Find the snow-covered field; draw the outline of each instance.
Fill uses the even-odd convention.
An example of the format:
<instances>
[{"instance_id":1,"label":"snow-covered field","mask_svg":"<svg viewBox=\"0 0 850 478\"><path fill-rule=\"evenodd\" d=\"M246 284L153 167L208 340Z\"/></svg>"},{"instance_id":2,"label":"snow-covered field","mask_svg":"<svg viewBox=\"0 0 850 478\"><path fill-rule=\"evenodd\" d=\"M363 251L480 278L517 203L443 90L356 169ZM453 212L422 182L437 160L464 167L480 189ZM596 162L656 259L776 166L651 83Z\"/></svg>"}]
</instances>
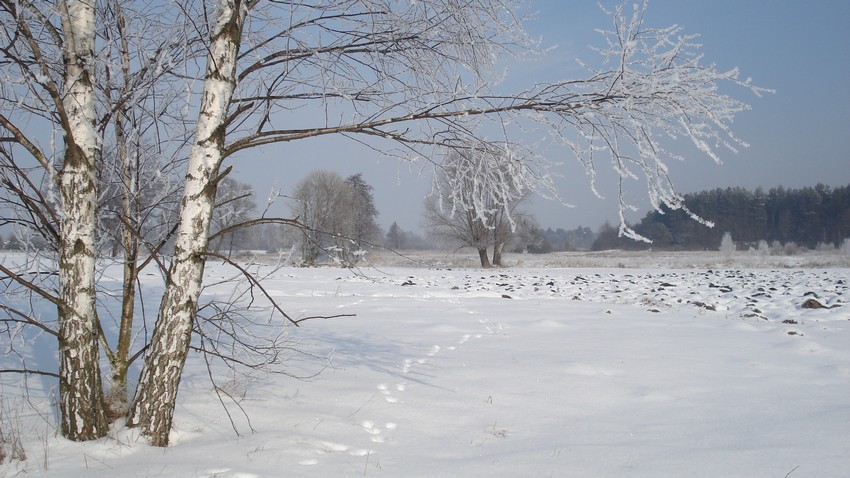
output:
<instances>
[{"instance_id":1,"label":"snow-covered field","mask_svg":"<svg viewBox=\"0 0 850 478\"><path fill-rule=\"evenodd\" d=\"M181 390L171 448L149 448L133 432L116 426L110 437L94 443L69 443L56 436L51 379L28 378L28 403L21 403L18 378L3 377L4 418L19 429L28 460L0 465L0 476L123 477L331 477L354 476L421 477L850 477L850 270L842 260L824 266L738 261L724 264L714 255L652 255L572 256L552 263L563 266L568 259L581 268L549 267L538 259L510 255L508 269L459 268L446 259L441 267L404 266L387 259L376 269L282 268L263 284L292 316L357 314L329 320L312 320L290 330L290 339L317 359L294 358L290 370L301 375L322 372L307 381L276 375L257 380L233 379L229 391L240 396L254 432L238 410L230 409L241 436L236 436L210 384L200 356L191 356ZM209 265L208 283L229 275L220 264ZM208 287L206 294L228 297L234 287L224 284ZM802 308L808 299L815 299L825 308Z\"/></svg>"}]
</instances>

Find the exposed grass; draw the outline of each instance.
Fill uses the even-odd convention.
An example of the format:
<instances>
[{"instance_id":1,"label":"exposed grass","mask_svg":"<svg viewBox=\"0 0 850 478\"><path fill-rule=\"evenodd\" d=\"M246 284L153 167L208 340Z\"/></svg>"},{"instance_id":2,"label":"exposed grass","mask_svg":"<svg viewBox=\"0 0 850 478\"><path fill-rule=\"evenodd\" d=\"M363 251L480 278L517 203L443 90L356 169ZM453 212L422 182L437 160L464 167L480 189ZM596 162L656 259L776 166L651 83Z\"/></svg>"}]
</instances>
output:
<instances>
[{"instance_id":1,"label":"exposed grass","mask_svg":"<svg viewBox=\"0 0 850 478\"><path fill-rule=\"evenodd\" d=\"M20 423L16 415L12 414L5 402L0 403L0 464L7 460L12 461L25 461L27 457L21 439Z\"/></svg>"}]
</instances>

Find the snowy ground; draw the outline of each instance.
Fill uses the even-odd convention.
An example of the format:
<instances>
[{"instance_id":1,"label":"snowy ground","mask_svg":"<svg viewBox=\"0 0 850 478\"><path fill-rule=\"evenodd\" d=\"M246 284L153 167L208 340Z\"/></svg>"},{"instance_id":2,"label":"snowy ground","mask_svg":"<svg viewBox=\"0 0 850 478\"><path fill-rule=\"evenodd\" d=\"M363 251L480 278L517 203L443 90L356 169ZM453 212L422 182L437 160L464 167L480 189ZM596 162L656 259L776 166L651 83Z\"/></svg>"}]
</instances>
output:
<instances>
[{"instance_id":1,"label":"snowy ground","mask_svg":"<svg viewBox=\"0 0 850 478\"><path fill-rule=\"evenodd\" d=\"M232 382L232 392L241 393L254 433L237 411L233 417L242 436L236 437L210 386L201 360L193 355L182 387L171 448L146 447L134 432L116 427L109 438L79 445L59 439L52 427L51 380L29 378L29 404L21 404L15 384L3 379L4 418L19 428L28 460L0 465L0 476L125 477L328 477L351 476L424 477L842 477L850 468L850 270L845 267L797 268L754 268L745 263L708 266L712 259L690 257L688 265L667 262L654 266L622 256L609 268L558 268L528 263L497 270L387 266L355 273L340 269L282 269L264 285L294 315L353 314L357 317L307 321L290 335L307 352L332 359L322 373L306 382L283 376ZM309 374L327 365L321 361L300 359L291 365L294 373ZM226 274L219 264L208 268L210 282ZM209 287L207 294L228 295L232 286ZM807 299L815 299L827 308L801 308Z\"/></svg>"}]
</instances>

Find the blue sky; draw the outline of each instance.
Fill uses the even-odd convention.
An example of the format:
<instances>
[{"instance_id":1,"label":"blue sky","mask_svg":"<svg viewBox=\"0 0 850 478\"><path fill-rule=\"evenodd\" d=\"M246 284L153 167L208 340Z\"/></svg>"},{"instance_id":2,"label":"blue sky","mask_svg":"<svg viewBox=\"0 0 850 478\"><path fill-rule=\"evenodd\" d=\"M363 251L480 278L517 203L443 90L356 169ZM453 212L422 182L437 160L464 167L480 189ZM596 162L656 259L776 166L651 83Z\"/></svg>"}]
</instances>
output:
<instances>
[{"instance_id":1,"label":"blue sky","mask_svg":"<svg viewBox=\"0 0 850 478\"><path fill-rule=\"evenodd\" d=\"M648 26L682 25L687 33L699 33L706 62L714 63L722 70L740 67L743 77L751 77L757 85L775 89L777 93L759 98L742 89L729 92L752 105L752 110L740 114L733 126L736 133L751 145L737 154L723 152L723 166L695 153L684 162L670 165L672 178L681 193L731 186L772 188L780 185L796 188L822 183L832 186L850 185L850 1L842 0L651 0L647 17ZM423 198L429 192L430 171L409 170L408 166L341 139L325 138L272 151L248 151L235 161L236 179L254 184L261 199L274 184L286 193L312 169L335 169L345 176L359 172L373 186L381 224L386 228L395 220L406 230L419 229ZM595 54L587 46L600 44L601 36L593 30L610 26L595 1L530 0L528 9L538 12L537 18L526 24L529 33L542 39L543 46L556 46L545 59L533 64L518 65L508 70L511 84L529 84L547 79L579 78L585 76L574 59L594 60ZM578 207L568 208L546 199L534 199L530 207L542 226L572 228L582 225L596 229L602 222L617 222L616 185L611 175L603 174L597 188L607 198L598 200L591 192L582 167L571 158L551 158L563 161L558 185L564 199ZM287 158L285 167L267 162L269 154L284 154ZM640 206L647 204L638 188L629 199ZM647 212L643 209L632 216L636 221Z\"/></svg>"}]
</instances>

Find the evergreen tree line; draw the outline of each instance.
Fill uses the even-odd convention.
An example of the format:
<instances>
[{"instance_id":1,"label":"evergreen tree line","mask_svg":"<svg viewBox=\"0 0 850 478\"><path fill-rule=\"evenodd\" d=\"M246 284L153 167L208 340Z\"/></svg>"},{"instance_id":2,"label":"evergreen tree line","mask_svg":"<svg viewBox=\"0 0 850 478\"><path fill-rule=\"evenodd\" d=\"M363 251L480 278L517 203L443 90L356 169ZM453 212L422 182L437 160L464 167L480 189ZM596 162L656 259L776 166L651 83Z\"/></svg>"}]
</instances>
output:
<instances>
[{"instance_id":1,"label":"evergreen tree line","mask_svg":"<svg viewBox=\"0 0 850 478\"><path fill-rule=\"evenodd\" d=\"M637 232L652 240L652 245L618 237L617 230L611 226L603 227L593 246L594 250L615 249L641 249L692 250L717 249L725 232L729 232L739 248L753 246L763 240L769 243L794 244L811 249L827 244L838 246L850 235L850 185L834 188L821 184L799 189L773 188L766 192L761 188L751 191L738 187L705 191L684 195L684 202L687 208L700 217L714 223L714 227L708 227L692 219L685 211L662 208L663 213L651 210L634 228Z\"/></svg>"}]
</instances>

